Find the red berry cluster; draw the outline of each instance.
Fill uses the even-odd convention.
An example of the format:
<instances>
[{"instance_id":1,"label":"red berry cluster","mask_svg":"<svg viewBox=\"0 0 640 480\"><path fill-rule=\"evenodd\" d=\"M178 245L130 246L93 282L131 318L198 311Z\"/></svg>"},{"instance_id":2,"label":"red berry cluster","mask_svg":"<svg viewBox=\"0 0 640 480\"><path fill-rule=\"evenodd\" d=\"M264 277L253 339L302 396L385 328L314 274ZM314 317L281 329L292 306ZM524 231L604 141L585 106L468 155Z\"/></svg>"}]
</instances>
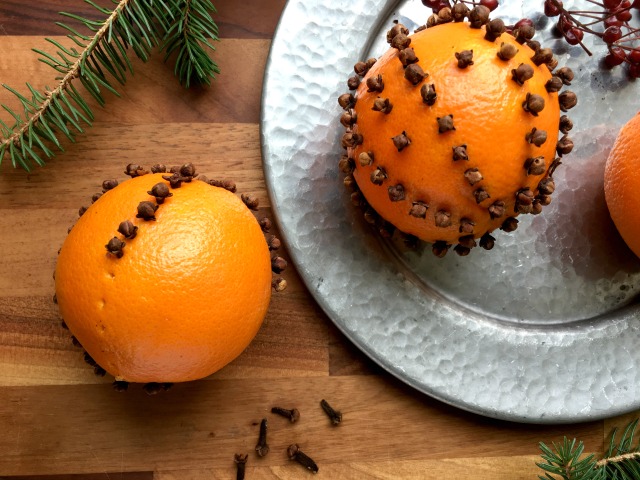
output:
<instances>
[{"instance_id":1,"label":"red berry cluster","mask_svg":"<svg viewBox=\"0 0 640 480\"><path fill-rule=\"evenodd\" d=\"M628 67L628 73L633 78L640 78L640 28L634 28L630 23L633 19L633 10L640 10L640 0L587 0L593 7L588 10L572 10L565 8L562 0L544 0L544 14L549 17L558 17L557 27L569 44L574 45L580 45L590 55L592 54L583 43L584 33L591 34L602 39L608 47L608 52L604 59L606 65L611 68L625 63ZM493 12L499 5L499 0L422 0L423 4L432 9L436 13L445 8L449 8L458 3L463 3L473 7L484 6ZM530 20L524 19L511 28L517 27L522 23L533 24Z\"/></svg>"},{"instance_id":2,"label":"red berry cluster","mask_svg":"<svg viewBox=\"0 0 640 480\"><path fill-rule=\"evenodd\" d=\"M608 47L608 52L604 60L606 65L611 68L626 63L628 67L629 75L633 78L640 78L640 28L634 28L631 24L633 17L633 10L640 10L640 0L592 0L588 2L594 6L592 10L570 10L565 8L562 0L544 0L544 13L549 17L558 17L557 27L569 44L574 45L581 45L590 55L591 53L582 42L585 33L591 34L602 39Z\"/></svg>"}]
</instances>

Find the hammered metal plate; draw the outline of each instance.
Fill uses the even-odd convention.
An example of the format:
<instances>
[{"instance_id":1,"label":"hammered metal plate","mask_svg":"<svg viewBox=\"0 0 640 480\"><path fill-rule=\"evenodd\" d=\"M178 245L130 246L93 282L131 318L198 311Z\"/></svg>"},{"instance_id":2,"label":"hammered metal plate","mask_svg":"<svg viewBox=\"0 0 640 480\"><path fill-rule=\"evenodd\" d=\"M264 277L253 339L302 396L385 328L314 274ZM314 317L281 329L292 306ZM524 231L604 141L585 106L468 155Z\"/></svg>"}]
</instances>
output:
<instances>
[{"instance_id":1,"label":"hammered metal plate","mask_svg":"<svg viewBox=\"0 0 640 480\"><path fill-rule=\"evenodd\" d=\"M577 147L555 174L558 187L552 203L540 216L522 216L519 229L512 233L497 232L497 245L490 253L478 248L463 259L452 253L442 260L425 251L406 251L398 242L381 240L362 219L362 213L351 204L336 165L341 154L338 95L346 91L346 81L356 61L379 55L386 49L384 34L395 18L412 29L425 22L430 12L419 1L359 0L290 0L285 8L271 47L264 83L261 129L265 176L275 215L292 259L309 290L334 323L359 348L389 372L424 393L452 405L487 416L519 422L558 423L594 420L640 409L640 261L626 248L608 217L603 191L603 165L619 128L640 109L639 83L627 80L621 67L612 71L601 69L602 46L586 38L595 55L591 58L579 47L570 47L553 35L552 23L537 11L539 1L505 0L495 15L512 23L525 16L534 19L539 31L535 38L556 51L561 65L569 66L577 73L571 89L579 95L580 105L570 112L576 126L572 134ZM586 6L586 1L574 1L573 7Z\"/></svg>"}]
</instances>

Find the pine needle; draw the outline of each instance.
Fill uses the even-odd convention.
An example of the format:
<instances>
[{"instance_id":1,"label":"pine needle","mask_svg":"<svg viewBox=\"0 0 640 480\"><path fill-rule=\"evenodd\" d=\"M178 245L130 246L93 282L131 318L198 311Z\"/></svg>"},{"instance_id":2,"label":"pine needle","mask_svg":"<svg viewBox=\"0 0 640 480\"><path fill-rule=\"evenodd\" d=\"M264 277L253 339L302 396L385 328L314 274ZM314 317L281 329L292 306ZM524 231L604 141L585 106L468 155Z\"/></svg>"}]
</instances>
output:
<instances>
[{"instance_id":1,"label":"pine needle","mask_svg":"<svg viewBox=\"0 0 640 480\"><path fill-rule=\"evenodd\" d=\"M72 13L61 12L62 16L81 23L92 35L81 34L76 28L60 22L55 23L63 28L75 47L68 47L53 39L46 39L56 50L54 54L35 48L41 62L56 70L58 84L52 89L46 88L41 92L26 84L30 95L26 96L8 85L2 85L20 102L21 110L17 111L5 105L0 105L14 120L11 126L0 120L0 164L7 155L14 168L18 166L28 171L35 165L44 166L43 157L50 158L54 156L53 147L62 152L62 136L72 142L92 124L94 114L83 96L75 86L79 82L90 96L102 107L105 103L105 92L120 96L115 84L124 85L133 72L129 51L133 51L137 57L146 62L155 46L166 52L165 62L177 52L175 71L180 83L187 87L193 84L208 84L220 70L208 54L215 49L210 41L218 40L218 28L210 14L216 10L209 0L114 0L115 7L111 10L99 6L91 0L84 0L107 18L101 21L88 19Z\"/></svg>"},{"instance_id":2,"label":"pine needle","mask_svg":"<svg viewBox=\"0 0 640 480\"><path fill-rule=\"evenodd\" d=\"M537 477L542 480L640 480L640 445L633 446L634 438L640 419L637 419L627 425L619 442L616 442L617 428L612 433L608 449L601 460L596 460L594 455L583 456L584 448L583 442L576 443L576 438L570 441L565 437L561 444L552 443L552 447L540 442L541 458L545 461L535 464L544 471L546 475Z\"/></svg>"}]
</instances>

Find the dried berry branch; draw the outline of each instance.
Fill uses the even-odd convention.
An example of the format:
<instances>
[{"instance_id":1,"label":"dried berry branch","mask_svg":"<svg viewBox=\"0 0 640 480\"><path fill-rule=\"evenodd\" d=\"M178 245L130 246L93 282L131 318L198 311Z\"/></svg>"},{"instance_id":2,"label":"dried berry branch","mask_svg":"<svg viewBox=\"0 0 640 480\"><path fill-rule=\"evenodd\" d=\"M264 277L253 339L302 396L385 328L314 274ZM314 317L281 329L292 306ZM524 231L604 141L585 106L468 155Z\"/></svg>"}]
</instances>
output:
<instances>
[{"instance_id":1,"label":"dried berry branch","mask_svg":"<svg viewBox=\"0 0 640 480\"><path fill-rule=\"evenodd\" d=\"M594 9L586 10L573 10L565 8L562 0L545 0L544 7L544 13L549 17L558 17L557 27L569 44L574 45L579 45L590 55L592 54L582 42L585 33L593 35L601 39L607 45L608 53L605 58L605 64L611 68L626 63L628 67L629 75L633 78L640 78L640 28L633 27L630 22L633 18L632 10L640 10L640 1L622 0L605 0L601 2L591 1Z\"/></svg>"},{"instance_id":2,"label":"dried berry branch","mask_svg":"<svg viewBox=\"0 0 640 480\"><path fill-rule=\"evenodd\" d=\"M593 6L586 9L574 9L566 8L562 0L544 0L544 14L549 17L558 17L557 26L558 30L570 45L580 45L588 55L593 55L583 41L585 34L593 35L601 39L607 45L608 53L604 59L609 69L626 63L630 78L640 78L640 28L632 25L634 10L640 10L640 0L586 0L588 4ZM429 21L436 22L440 19L453 15L455 17L457 11L466 9L468 5L474 7L480 6L487 9L487 13L496 9L499 5L498 0L422 0L423 4L433 10L434 14Z\"/></svg>"}]
</instances>

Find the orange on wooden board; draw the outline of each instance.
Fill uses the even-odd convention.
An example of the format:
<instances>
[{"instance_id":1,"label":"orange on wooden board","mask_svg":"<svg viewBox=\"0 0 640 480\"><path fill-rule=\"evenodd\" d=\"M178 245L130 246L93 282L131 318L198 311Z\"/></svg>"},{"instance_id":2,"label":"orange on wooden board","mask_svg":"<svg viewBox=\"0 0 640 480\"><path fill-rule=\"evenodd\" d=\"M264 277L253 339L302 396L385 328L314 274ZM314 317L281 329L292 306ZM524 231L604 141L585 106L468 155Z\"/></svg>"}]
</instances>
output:
<instances>
[{"instance_id":1,"label":"orange on wooden board","mask_svg":"<svg viewBox=\"0 0 640 480\"><path fill-rule=\"evenodd\" d=\"M625 242L634 253L640 257L640 142L638 138L640 133L640 111L622 127L606 162L604 182L605 198L612 220Z\"/></svg>"},{"instance_id":2,"label":"orange on wooden board","mask_svg":"<svg viewBox=\"0 0 640 480\"><path fill-rule=\"evenodd\" d=\"M548 176L556 156L560 115L559 87L563 85L559 78L554 78L548 66L535 57L536 51L504 32L496 39L485 39L485 28L472 28L468 22L437 25L408 36L416 61L407 65L405 47L391 48L372 64L357 87L353 105L348 105L341 120L347 129L343 142L359 192L376 213L402 231L429 242L456 244L464 236L467 244L502 225L520 213L538 213L550 198L539 198L538 184ZM532 113L527 98L544 101L544 109ZM518 51L509 59L497 55L507 44ZM525 76L514 78L514 73L519 67ZM385 112L385 100L390 101L390 109ZM382 87L377 89L376 80L382 80ZM349 114L356 116L349 125Z\"/></svg>"},{"instance_id":3,"label":"orange on wooden board","mask_svg":"<svg viewBox=\"0 0 640 480\"><path fill-rule=\"evenodd\" d=\"M220 369L239 355L248 345L259 330L269 305L272 283L270 252L258 221L244 203L232 192L195 179L176 188L168 188L169 182L159 173L132 178L107 191L85 211L71 230L60 251L55 272L56 296L61 314L70 331L97 364L115 377L116 381L172 383L202 378ZM127 220L137 227L136 237L129 239L118 231L120 223ZM171 193L160 205L150 193L156 184L165 185L159 189ZM136 218L140 202L150 202L149 219ZM115 244L124 241L124 247L108 252L106 246L115 236Z\"/></svg>"}]
</instances>

